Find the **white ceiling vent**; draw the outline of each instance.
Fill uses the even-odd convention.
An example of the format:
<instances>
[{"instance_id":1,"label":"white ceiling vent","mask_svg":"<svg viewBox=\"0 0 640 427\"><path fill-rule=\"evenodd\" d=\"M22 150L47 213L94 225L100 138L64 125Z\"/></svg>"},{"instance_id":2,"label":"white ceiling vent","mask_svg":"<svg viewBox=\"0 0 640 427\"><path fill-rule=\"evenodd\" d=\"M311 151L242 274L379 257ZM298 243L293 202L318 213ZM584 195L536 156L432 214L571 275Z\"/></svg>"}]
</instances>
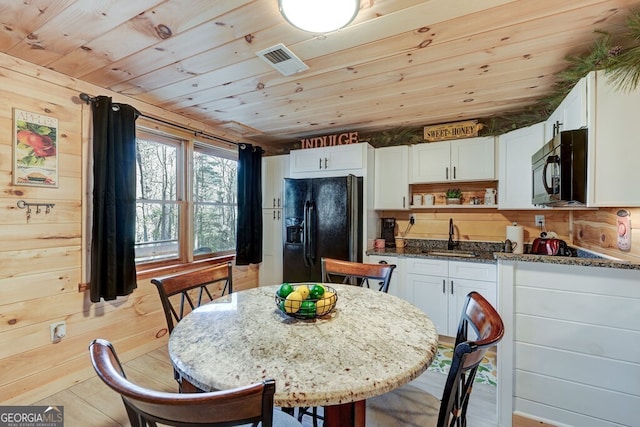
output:
<instances>
[{"instance_id":1,"label":"white ceiling vent","mask_svg":"<svg viewBox=\"0 0 640 427\"><path fill-rule=\"evenodd\" d=\"M282 44L279 44L263 50L257 53L258 56L268 63L285 76L287 76L310 69L305 63L304 63L292 52Z\"/></svg>"}]
</instances>

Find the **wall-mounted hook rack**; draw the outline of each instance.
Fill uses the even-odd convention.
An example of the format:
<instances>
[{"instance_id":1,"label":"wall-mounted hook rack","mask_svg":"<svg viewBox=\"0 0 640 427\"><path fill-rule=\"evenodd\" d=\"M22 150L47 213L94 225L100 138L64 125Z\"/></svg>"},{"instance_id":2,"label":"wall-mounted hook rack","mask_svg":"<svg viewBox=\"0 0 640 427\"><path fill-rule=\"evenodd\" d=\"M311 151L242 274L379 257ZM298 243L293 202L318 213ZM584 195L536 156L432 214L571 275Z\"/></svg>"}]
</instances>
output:
<instances>
[{"instance_id":1,"label":"wall-mounted hook rack","mask_svg":"<svg viewBox=\"0 0 640 427\"><path fill-rule=\"evenodd\" d=\"M56 204L50 203L29 203L22 200L17 201L17 207L21 209L27 209L26 213L27 221L31 218L32 207L36 207L36 214L40 214L42 212L41 208L44 207L45 209L45 214L49 214L51 210Z\"/></svg>"}]
</instances>

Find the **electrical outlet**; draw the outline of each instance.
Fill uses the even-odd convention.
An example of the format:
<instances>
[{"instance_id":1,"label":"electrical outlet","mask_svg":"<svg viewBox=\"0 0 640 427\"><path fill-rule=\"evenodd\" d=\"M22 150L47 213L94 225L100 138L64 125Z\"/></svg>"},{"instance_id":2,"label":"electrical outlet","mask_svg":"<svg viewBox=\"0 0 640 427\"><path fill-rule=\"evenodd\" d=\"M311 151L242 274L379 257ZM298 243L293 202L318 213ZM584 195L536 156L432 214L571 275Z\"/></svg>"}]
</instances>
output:
<instances>
[{"instance_id":1,"label":"electrical outlet","mask_svg":"<svg viewBox=\"0 0 640 427\"><path fill-rule=\"evenodd\" d=\"M545 216L543 215L535 215L535 222L536 226L543 227L545 226Z\"/></svg>"},{"instance_id":2,"label":"electrical outlet","mask_svg":"<svg viewBox=\"0 0 640 427\"><path fill-rule=\"evenodd\" d=\"M409 221L410 224L413 225L414 225L416 220L415 218L415 214L410 214Z\"/></svg>"},{"instance_id":3,"label":"electrical outlet","mask_svg":"<svg viewBox=\"0 0 640 427\"><path fill-rule=\"evenodd\" d=\"M63 321L50 324L50 336L52 343L56 343L66 336L66 323Z\"/></svg>"}]
</instances>

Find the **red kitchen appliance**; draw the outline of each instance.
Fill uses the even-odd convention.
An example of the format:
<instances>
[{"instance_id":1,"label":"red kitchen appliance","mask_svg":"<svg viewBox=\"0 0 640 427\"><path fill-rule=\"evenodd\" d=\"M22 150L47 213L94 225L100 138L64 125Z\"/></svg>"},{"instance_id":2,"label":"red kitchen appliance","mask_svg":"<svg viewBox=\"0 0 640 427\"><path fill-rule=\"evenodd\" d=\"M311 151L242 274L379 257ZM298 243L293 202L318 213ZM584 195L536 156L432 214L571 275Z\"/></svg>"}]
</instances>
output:
<instances>
[{"instance_id":1,"label":"red kitchen appliance","mask_svg":"<svg viewBox=\"0 0 640 427\"><path fill-rule=\"evenodd\" d=\"M541 238L543 237L534 239L531 249L531 254L545 255L556 256L571 256L572 254L567 245L564 241L560 239L550 238Z\"/></svg>"}]
</instances>

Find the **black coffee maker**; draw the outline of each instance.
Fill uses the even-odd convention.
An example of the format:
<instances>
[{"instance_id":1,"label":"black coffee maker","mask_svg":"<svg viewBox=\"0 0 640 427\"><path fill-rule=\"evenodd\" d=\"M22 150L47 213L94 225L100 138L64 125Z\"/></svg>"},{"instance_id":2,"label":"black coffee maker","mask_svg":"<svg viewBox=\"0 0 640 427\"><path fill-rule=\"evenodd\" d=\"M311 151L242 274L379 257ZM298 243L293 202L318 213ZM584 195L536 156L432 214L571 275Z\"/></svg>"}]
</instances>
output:
<instances>
[{"instance_id":1,"label":"black coffee maker","mask_svg":"<svg viewBox=\"0 0 640 427\"><path fill-rule=\"evenodd\" d=\"M385 241L385 247L391 248L395 247L395 238L396 218L381 218L382 223L381 230L381 236Z\"/></svg>"}]
</instances>

